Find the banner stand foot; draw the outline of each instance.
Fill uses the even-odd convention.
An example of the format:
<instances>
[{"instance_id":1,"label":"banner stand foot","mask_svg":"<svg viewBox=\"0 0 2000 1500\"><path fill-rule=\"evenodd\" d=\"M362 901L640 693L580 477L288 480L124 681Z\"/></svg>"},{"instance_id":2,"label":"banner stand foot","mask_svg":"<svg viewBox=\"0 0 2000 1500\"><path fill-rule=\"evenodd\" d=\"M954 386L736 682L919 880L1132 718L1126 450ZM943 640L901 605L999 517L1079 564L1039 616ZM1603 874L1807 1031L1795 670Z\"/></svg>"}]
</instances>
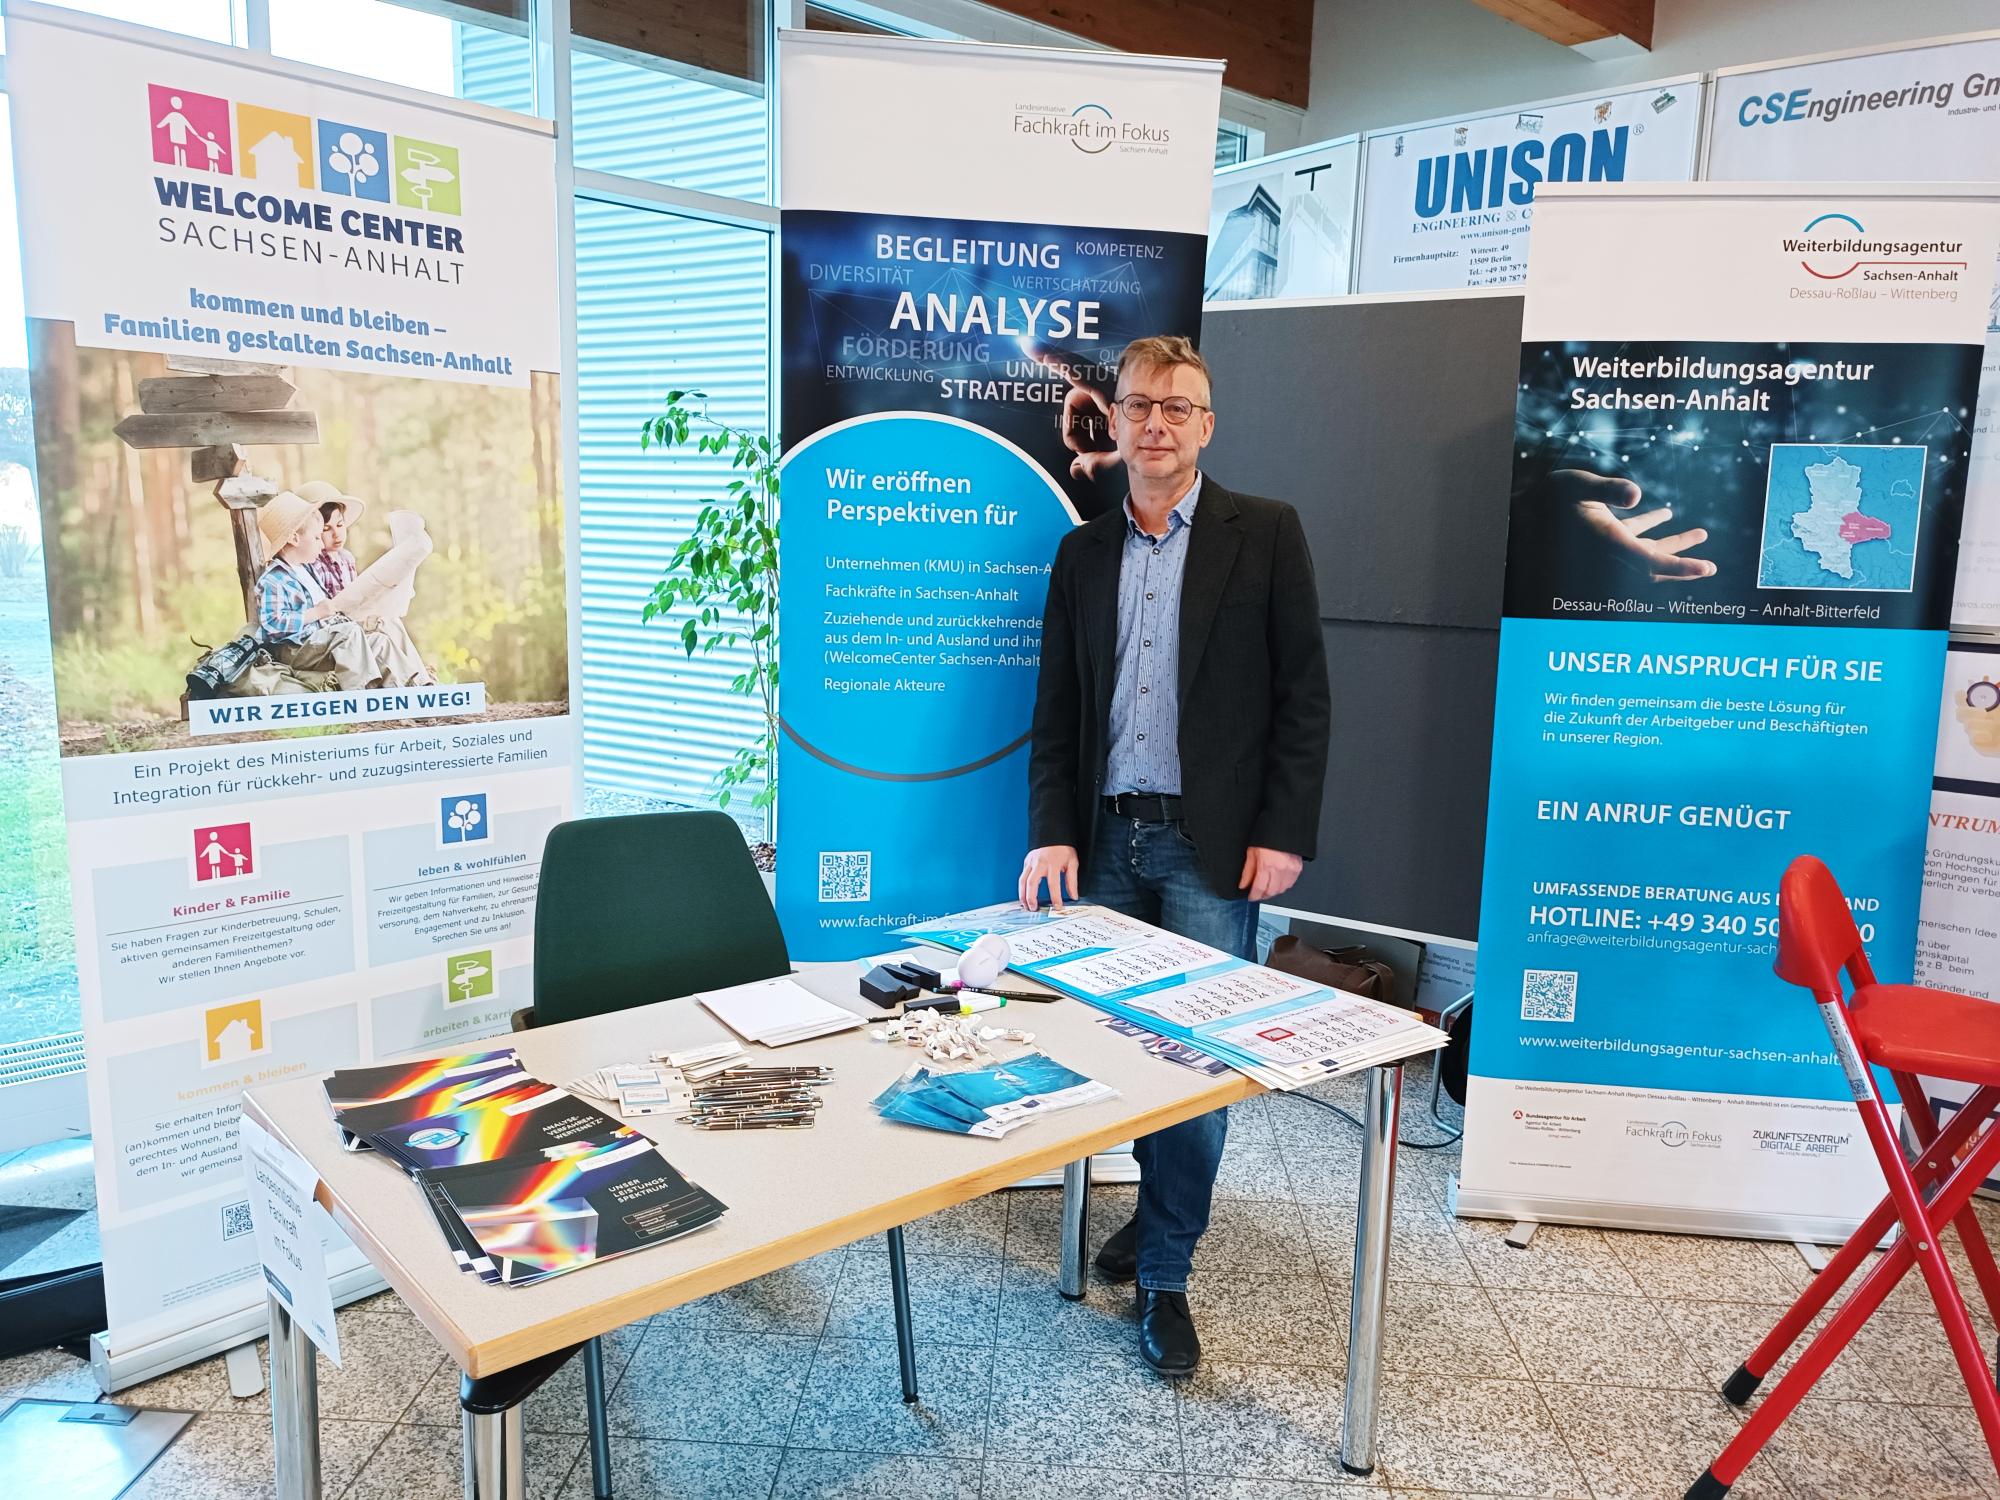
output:
<instances>
[{"instance_id":1,"label":"banner stand foot","mask_svg":"<svg viewBox=\"0 0 2000 1500\"><path fill-rule=\"evenodd\" d=\"M1794 1241L1793 1245L1812 1273L1817 1274L1825 1269L1830 1261L1827 1252L1819 1245L1803 1241Z\"/></svg>"},{"instance_id":2,"label":"banner stand foot","mask_svg":"<svg viewBox=\"0 0 2000 1500\"><path fill-rule=\"evenodd\" d=\"M248 1343L229 1349L225 1355L225 1365L232 1397L243 1399L263 1394L266 1383L255 1343Z\"/></svg>"},{"instance_id":3,"label":"banner stand foot","mask_svg":"<svg viewBox=\"0 0 2000 1500\"><path fill-rule=\"evenodd\" d=\"M1513 1226L1505 1237L1506 1244L1515 1249L1527 1249L1538 1226L1537 1221L1519 1220Z\"/></svg>"}]
</instances>

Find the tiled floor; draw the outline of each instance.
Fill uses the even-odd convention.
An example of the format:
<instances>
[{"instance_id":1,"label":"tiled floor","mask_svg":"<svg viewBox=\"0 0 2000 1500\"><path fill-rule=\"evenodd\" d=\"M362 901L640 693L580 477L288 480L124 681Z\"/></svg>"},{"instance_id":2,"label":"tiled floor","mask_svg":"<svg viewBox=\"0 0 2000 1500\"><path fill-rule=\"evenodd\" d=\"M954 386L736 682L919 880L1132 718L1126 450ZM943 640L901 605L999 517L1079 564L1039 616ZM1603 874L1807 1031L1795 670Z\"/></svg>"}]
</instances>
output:
<instances>
[{"instance_id":1,"label":"tiled floor","mask_svg":"<svg viewBox=\"0 0 2000 1500\"><path fill-rule=\"evenodd\" d=\"M19 1277L94 1263L100 1256L91 1140L86 1138L51 1142L10 1153L0 1153L0 1205L36 1209L72 1210L76 1216L53 1232L35 1239L14 1255L0 1247L0 1277Z\"/></svg>"},{"instance_id":2,"label":"tiled floor","mask_svg":"<svg viewBox=\"0 0 2000 1500\"><path fill-rule=\"evenodd\" d=\"M1504 1225L1449 1220L1442 1201L1454 1154L1406 1152L1399 1182L1377 1474L1366 1484L1344 1481L1338 1463L1357 1150L1353 1128L1303 1102L1268 1098L1235 1111L1213 1230L1202 1247L1193 1298L1208 1350L1200 1375L1177 1390L1137 1360L1128 1292L1096 1285L1079 1305L1055 1294L1057 1195L1053 1190L998 1194L909 1227L922 1404L900 1404L886 1262L879 1240L857 1245L629 1328L609 1342L616 1492L627 1500L839 1497L1167 1500L1438 1500L1475 1496L1677 1500L1738 1426L1714 1390L1805 1281L1804 1265L1790 1247L1544 1227L1525 1251L1504 1244ZM1933 1315L1904 1288L1731 1492L1742 1500L2000 1499L2000 1486ZM456 1378L425 1332L391 1295L341 1312L345 1370L322 1366L323 1455L328 1497L411 1500L458 1495ZM269 1495L270 1439L265 1403L232 1401L219 1359L117 1398L202 1413L134 1493L146 1500ZM580 1374L572 1368L529 1404L532 1494L587 1497ZM22 1394L91 1398L88 1372L59 1354L0 1363L0 1402ZM1094 1195L1093 1242L1123 1221L1131 1188Z\"/></svg>"}]
</instances>

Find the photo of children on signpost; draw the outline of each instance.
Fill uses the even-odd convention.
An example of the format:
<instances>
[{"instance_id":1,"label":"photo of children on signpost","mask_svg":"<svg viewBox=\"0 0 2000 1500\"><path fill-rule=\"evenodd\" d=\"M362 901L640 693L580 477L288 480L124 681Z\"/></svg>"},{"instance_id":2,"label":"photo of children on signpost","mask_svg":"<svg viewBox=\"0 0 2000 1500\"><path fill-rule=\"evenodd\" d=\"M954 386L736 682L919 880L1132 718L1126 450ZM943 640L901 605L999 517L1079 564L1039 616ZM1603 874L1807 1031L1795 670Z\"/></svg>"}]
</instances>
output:
<instances>
[{"instance_id":1,"label":"photo of children on signpost","mask_svg":"<svg viewBox=\"0 0 2000 1500\"><path fill-rule=\"evenodd\" d=\"M189 702L385 689L427 690L483 683L486 711L426 724L520 719L568 712L558 377L537 372L526 389L79 347L71 324L31 321L30 377L62 754L77 755L189 746ZM204 745L245 736L204 735Z\"/></svg>"}]
</instances>

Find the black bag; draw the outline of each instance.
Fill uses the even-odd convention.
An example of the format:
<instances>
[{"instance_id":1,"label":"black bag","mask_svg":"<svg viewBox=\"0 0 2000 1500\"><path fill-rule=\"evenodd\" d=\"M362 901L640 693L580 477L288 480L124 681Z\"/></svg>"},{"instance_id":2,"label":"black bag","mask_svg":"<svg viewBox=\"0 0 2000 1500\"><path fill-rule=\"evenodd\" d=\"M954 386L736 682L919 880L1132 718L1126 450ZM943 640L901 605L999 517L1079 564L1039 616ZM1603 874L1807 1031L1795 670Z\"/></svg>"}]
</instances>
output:
<instances>
[{"instance_id":1,"label":"black bag","mask_svg":"<svg viewBox=\"0 0 2000 1500\"><path fill-rule=\"evenodd\" d=\"M202 699L218 697L247 670L262 649L254 635L247 632L207 652L185 676L189 699Z\"/></svg>"}]
</instances>

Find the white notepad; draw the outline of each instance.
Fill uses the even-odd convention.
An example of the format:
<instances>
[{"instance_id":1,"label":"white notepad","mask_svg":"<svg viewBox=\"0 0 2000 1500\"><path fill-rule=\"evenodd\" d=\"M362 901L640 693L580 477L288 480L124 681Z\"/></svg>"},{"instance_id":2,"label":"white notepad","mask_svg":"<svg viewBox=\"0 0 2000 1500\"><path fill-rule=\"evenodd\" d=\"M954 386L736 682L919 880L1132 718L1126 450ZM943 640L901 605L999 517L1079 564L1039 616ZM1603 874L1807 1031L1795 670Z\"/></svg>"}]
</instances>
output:
<instances>
[{"instance_id":1,"label":"white notepad","mask_svg":"<svg viewBox=\"0 0 2000 1500\"><path fill-rule=\"evenodd\" d=\"M863 1018L819 997L790 977L782 976L698 994L698 1001L735 1033L751 1041L775 1047L862 1026Z\"/></svg>"}]
</instances>

